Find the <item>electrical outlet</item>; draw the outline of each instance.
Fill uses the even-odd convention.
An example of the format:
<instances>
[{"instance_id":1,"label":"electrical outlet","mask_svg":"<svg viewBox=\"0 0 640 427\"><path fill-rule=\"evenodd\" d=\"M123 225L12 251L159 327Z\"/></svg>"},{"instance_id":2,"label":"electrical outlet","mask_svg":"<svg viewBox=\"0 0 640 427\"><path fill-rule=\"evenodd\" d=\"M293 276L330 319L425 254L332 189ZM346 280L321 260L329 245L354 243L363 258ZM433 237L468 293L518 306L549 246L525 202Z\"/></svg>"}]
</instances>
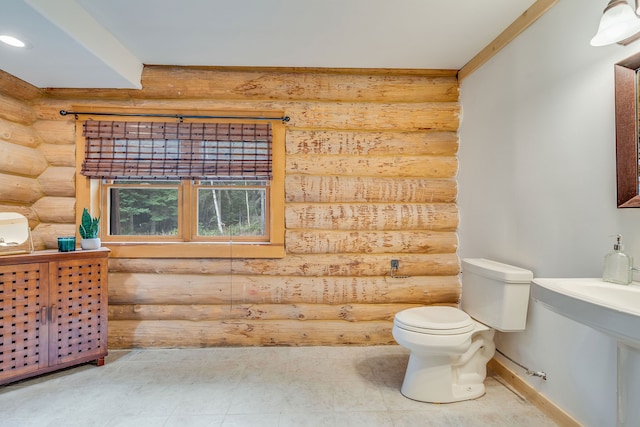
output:
<instances>
[{"instance_id":1,"label":"electrical outlet","mask_svg":"<svg viewBox=\"0 0 640 427\"><path fill-rule=\"evenodd\" d=\"M398 270L399 268L399 260L392 259L391 262L391 269Z\"/></svg>"}]
</instances>

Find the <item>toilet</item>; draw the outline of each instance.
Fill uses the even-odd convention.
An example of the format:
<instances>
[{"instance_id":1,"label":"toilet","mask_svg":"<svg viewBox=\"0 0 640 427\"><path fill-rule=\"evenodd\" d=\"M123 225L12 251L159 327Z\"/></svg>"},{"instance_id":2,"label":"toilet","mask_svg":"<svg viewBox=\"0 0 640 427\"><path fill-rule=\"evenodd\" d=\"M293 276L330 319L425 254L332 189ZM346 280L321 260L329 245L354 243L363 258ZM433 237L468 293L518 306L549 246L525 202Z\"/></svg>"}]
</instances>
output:
<instances>
[{"instance_id":1,"label":"toilet","mask_svg":"<svg viewBox=\"0 0 640 427\"><path fill-rule=\"evenodd\" d=\"M395 314L392 334L397 343L411 351L401 391L403 395L413 400L435 403L447 403L477 398L485 394L486 363L493 357L495 351L494 336L495 329L505 333L525 330L530 284L534 276L529 270L481 258L462 259L462 283L461 310L450 306L429 306L406 309Z\"/></svg>"}]
</instances>

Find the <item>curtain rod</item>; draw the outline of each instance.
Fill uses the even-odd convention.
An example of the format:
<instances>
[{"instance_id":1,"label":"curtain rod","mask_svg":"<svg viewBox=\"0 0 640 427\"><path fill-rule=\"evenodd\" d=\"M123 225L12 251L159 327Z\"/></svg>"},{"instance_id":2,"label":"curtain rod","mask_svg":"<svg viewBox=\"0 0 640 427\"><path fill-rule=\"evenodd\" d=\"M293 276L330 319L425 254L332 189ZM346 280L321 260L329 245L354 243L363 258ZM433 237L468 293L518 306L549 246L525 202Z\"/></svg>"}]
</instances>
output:
<instances>
[{"instance_id":1,"label":"curtain rod","mask_svg":"<svg viewBox=\"0 0 640 427\"><path fill-rule=\"evenodd\" d=\"M177 114L129 113L118 113L96 112L81 112L60 110L60 115L64 116L69 115L74 115L77 121L79 115L117 116L132 117L151 117L174 118L180 120L181 123L183 119L240 119L263 120L281 120L283 123L290 122L290 116L276 117L252 116L226 116L204 115L187 115Z\"/></svg>"}]
</instances>

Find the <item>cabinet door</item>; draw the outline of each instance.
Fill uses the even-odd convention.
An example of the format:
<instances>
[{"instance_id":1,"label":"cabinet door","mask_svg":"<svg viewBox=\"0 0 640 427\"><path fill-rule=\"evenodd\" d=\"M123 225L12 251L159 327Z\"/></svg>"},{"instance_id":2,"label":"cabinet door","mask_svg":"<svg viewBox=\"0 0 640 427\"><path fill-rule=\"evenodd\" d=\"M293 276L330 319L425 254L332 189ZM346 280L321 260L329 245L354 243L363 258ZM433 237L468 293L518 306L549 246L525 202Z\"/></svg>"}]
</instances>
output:
<instances>
[{"instance_id":1,"label":"cabinet door","mask_svg":"<svg viewBox=\"0 0 640 427\"><path fill-rule=\"evenodd\" d=\"M48 362L47 345L47 329L46 325L47 315L47 297L48 263L30 263L5 266L0 266L0 384L10 378L22 377L47 366Z\"/></svg>"},{"instance_id":2,"label":"cabinet door","mask_svg":"<svg viewBox=\"0 0 640 427\"><path fill-rule=\"evenodd\" d=\"M76 363L104 357L107 352L107 258L98 258L57 261L50 264L50 302L53 315L49 335L50 365Z\"/></svg>"}]
</instances>

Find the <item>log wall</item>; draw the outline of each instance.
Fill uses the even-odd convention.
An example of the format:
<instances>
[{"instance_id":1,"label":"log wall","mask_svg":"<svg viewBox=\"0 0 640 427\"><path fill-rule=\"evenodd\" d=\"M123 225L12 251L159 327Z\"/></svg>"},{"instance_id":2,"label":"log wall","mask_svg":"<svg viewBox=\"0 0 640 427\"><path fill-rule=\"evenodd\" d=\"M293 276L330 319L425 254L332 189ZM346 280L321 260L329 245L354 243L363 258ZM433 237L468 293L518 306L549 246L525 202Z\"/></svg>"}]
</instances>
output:
<instances>
[{"instance_id":1,"label":"log wall","mask_svg":"<svg viewBox=\"0 0 640 427\"><path fill-rule=\"evenodd\" d=\"M0 71L0 212L16 212L26 216L32 229L38 227L41 222L33 205L43 198L48 196L41 187L38 179L39 175L48 169L49 164L44 155L39 149L42 141L33 126L36 121L36 114L31 102L40 98L42 94L40 90L10 75ZM44 249L45 245L37 235L33 237L37 248Z\"/></svg>"},{"instance_id":2,"label":"log wall","mask_svg":"<svg viewBox=\"0 0 640 427\"><path fill-rule=\"evenodd\" d=\"M177 110L282 111L291 118L286 131L286 171L285 186L286 256L281 259L110 259L109 343L112 348L213 346L218 345L298 345L393 344L391 333L393 314L401 309L427 304L456 304L459 298L456 187L459 110L456 71L196 68L150 66L143 71L143 90L51 89L39 91L5 75L0 81L0 149L9 153L0 160L0 208L28 212L39 247L55 247L55 236L74 233L74 167L75 129L73 117L59 115L60 109L72 110L79 105L91 108L140 108ZM402 278L390 278L390 259L399 259Z\"/></svg>"}]
</instances>

